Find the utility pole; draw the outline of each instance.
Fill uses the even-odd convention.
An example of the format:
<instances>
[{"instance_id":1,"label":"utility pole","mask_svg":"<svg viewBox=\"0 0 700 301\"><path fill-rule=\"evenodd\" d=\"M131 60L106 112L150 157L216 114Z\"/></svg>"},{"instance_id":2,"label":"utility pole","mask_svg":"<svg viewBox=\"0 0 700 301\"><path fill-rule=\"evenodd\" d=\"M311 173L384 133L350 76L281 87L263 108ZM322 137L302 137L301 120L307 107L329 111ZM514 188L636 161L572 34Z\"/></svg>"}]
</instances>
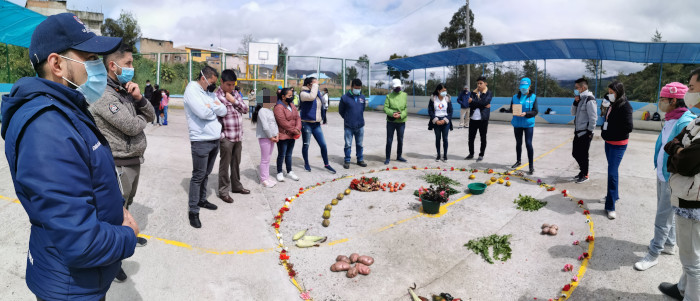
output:
<instances>
[{"instance_id":1,"label":"utility pole","mask_svg":"<svg viewBox=\"0 0 700 301\"><path fill-rule=\"evenodd\" d=\"M469 6L469 0L466 0L466 48L470 47L469 46L470 38L470 16L469 11L470 13ZM470 65L467 65L466 81L466 85L469 86L470 84Z\"/></svg>"}]
</instances>

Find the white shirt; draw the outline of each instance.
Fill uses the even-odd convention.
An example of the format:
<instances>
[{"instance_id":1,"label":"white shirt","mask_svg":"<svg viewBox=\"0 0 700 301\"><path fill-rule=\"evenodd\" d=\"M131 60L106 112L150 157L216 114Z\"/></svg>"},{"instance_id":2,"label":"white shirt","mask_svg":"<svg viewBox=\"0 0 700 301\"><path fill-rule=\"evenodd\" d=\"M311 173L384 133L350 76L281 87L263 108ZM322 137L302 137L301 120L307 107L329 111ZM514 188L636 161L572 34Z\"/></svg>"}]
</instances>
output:
<instances>
[{"instance_id":1,"label":"white shirt","mask_svg":"<svg viewBox=\"0 0 700 301\"><path fill-rule=\"evenodd\" d=\"M191 81L186 88L184 95L184 105L189 132L190 141L208 141L219 140L221 137L221 129L222 127L217 118L227 115L227 109L225 105L215 99L215 95L204 90L197 81Z\"/></svg>"},{"instance_id":2,"label":"white shirt","mask_svg":"<svg viewBox=\"0 0 700 301\"><path fill-rule=\"evenodd\" d=\"M678 121L678 119L673 119L665 122L661 134L662 147L659 151L657 158L657 176L658 180L662 182L666 182L663 173L664 160L663 162L665 152L663 148L664 144L669 140L671 132L673 128Z\"/></svg>"},{"instance_id":3,"label":"white shirt","mask_svg":"<svg viewBox=\"0 0 700 301\"><path fill-rule=\"evenodd\" d=\"M473 113L471 117L471 120L479 120L483 119L481 117L480 109L476 108L477 109L472 109ZM480 94L480 92L478 92L477 95L478 97Z\"/></svg>"}]
</instances>

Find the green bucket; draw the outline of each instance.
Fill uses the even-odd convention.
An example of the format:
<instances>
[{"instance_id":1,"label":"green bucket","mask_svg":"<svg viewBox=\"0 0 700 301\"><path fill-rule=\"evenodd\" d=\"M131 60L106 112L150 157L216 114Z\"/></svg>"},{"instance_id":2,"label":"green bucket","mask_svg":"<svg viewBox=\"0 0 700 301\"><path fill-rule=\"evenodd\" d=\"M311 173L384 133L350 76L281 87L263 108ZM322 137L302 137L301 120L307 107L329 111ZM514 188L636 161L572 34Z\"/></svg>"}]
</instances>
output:
<instances>
[{"instance_id":1,"label":"green bucket","mask_svg":"<svg viewBox=\"0 0 700 301\"><path fill-rule=\"evenodd\" d=\"M486 184L482 183L470 183L472 184L468 184L468 188L471 194L476 195L482 194L485 190L487 186Z\"/></svg>"},{"instance_id":2,"label":"green bucket","mask_svg":"<svg viewBox=\"0 0 700 301\"><path fill-rule=\"evenodd\" d=\"M430 214L435 214L439 213L440 207L440 203L426 200L422 200L422 203L423 213Z\"/></svg>"}]
</instances>

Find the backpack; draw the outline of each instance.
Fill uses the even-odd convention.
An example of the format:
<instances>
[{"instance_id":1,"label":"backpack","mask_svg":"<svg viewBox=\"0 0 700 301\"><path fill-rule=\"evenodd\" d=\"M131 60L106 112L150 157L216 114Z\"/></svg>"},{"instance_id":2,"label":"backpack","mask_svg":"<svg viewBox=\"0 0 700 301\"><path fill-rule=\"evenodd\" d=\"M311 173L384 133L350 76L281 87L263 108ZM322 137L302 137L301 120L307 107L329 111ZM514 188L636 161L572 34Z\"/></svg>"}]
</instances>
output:
<instances>
[{"instance_id":1,"label":"backpack","mask_svg":"<svg viewBox=\"0 0 700 301\"><path fill-rule=\"evenodd\" d=\"M642 115L641 119L646 121L647 120L651 119L650 118L650 113L648 111L644 111L642 114Z\"/></svg>"},{"instance_id":2,"label":"backpack","mask_svg":"<svg viewBox=\"0 0 700 301\"><path fill-rule=\"evenodd\" d=\"M650 120L655 121L660 121L660 114L657 112L656 112L652 115L652 119Z\"/></svg>"}]
</instances>

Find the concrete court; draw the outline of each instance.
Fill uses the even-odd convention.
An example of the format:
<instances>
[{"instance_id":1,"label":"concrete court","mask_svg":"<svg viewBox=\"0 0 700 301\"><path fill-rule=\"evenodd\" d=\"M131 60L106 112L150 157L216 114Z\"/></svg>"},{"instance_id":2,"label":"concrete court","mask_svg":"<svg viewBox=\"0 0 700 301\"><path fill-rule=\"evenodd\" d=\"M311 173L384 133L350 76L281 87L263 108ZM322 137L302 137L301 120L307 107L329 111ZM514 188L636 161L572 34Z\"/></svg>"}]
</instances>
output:
<instances>
[{"instance_id":1,"label":"concrete court","mask_svg":"<svg viewBox=\"0 0 700 301\"><path fill-rule=\"evenodd\" d=\"M366 234L373 228L389 224L416 214L415 198L407 196L421 184L418 171L380 173L382 180L399 180L408 184L402 195L378 192L369 199L358 197L355 191L333 211L331 227L320 227L322 207L346 187L349 180L324 185L303 196L293 204L280 229L302 283L316 300L410 300L405 290L415 282L421 296L444 292L469 300L526 300L555 298L571 274L560 271L565 261L579 268L570 241L582 239L585 218L571 203L534 185L517 182L507 191L504 186L489 188L480 200L476 195L456 205L441 219L417 219L371 237ZM146 247L137 248L135 255L122 263L129 277L126 283L113 283L107 300L300 300L297 291L278 262L277 243L271 224L285 197L295 194L299 188L342 176L383 168L385 129L384 114L367 111L364 144L367 169L352 165L350 171L342 168L343 147L342 120L336 113L328 112L329 124L323 127L331 161L339 174L333 175L323 171L318 145L312 140L310 151L313 173L304 172L300 140L295 144L294 169L301 179L298 183L288 180L271 189L264 189L258 182L259 149L253 126L246 121L242 171L243 186L253 191L249 196L233 195L235 204L225 204L216 197L218 164L209 179L209 200L218 205L218 211L201 211L202 229L189 227L187 216L187 192L192 167L184 110L171 109L168 126L147 126L148 145L136 200L131 210L144 234L153 236ZM589 202L596 233L596 246L586 274L570 300L664 300L656 287L661 281L676 282L681 273L678 255L662 255L657 266L645 272L635 271L631 266L644 255L652 234L656 203L656 186L652 160L657 132L635 131L621 165L621 199L618 205L618 219L611 221L604 216L603 204L596 203L605 194L607 165L598 129L591 147L591 180L578 186L569 180L577 172L577 166L571 155L572 126L540 125L535 128L534 145L536 157L551 151L536 162L534 176ZM410 115L405 134L404 155L410 162L402 164L392 161L389 166L450 166L503 171L515 162L513 130L509 123L491 122L489 129L489 142L484 162L462 161L467 152L467 129L456 129L450 133L449 162L436 164L433 132L427 132L427 118ZM0 218L5 223L5 230L0 232L0 300L33 300L24 280L29 224L21 205L17 205L6 159L0 160ZM489 265L463 246L469 239L492 234L513 234L513 258L504 264ZM373 255L376 261L371 275L350 279L328 270L336 255L353 253ZM356 238L347 243L310 249L298 249L291 244L291 234L309 226L313 235L328 235L331 241L347 237ZM530 216L503 205L511 202L519 191L551 202L547 207ZM538 234L540 223L553 221L560 225L560 234L549 239ZM478 201L497 200L500 192L504 203L480 207ZM447 173L465 184L466 176ZM208 253L204 250L234 253L221 255ZM372 202L376 202L377 209L363 209ZM566 229L574 230L581 235L571 236Z\"/></svg>"}]
</instances>

